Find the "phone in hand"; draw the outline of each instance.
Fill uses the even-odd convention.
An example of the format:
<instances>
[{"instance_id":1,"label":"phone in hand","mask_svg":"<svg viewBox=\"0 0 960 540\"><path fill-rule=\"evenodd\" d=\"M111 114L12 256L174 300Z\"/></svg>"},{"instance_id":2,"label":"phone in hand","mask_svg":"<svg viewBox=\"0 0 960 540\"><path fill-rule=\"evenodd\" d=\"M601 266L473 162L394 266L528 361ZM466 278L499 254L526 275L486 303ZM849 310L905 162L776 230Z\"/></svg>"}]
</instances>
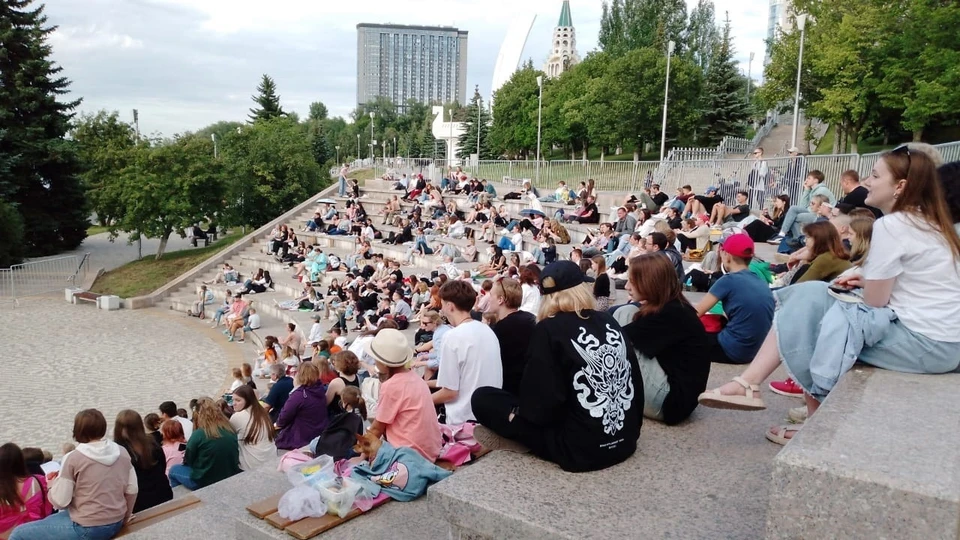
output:
<instances>
[{"instance_id":1,"label":"phone in hand","mask_svg":"<svg viewBox=\"0 0 960 540\"><path fill-rule=\"evenodd\" d=\"M184 452L186 449L187 445L184 443L180 443L178 446L178 451Z\"/></svg>"},{"instance_id":2,"label":"phone in hand","mask_svg":"<svg viewBox=\"0 0 960 540\"><path fill-rule=\"evenodd\" d=\"M828 289L837 293L847 293L855 289L854 287L842 286L835 283L828 285Z\"/></svg>"}]
</instances>

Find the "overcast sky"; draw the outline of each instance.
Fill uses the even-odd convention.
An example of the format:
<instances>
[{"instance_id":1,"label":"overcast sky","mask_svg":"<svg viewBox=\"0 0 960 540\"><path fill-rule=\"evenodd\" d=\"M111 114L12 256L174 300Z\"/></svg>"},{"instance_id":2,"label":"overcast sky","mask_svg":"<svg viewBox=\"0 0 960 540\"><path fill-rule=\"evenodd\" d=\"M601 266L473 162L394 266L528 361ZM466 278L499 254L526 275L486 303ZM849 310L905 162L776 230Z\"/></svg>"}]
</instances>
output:
<instances>
[{"instance_id":1,"label":"overcast sky","mask_svg":"<svg viewBox=\"0 0 960 540\"><path fill-rule=\"evenodd\" d=\"M139 109L141 132L169 135L202 127L219 120L245 120L261 74L268 73L276 80L283 107L305 115L310 102L320 100L327 105L332 115L347 116L356 105L356 24L361 22L456 26L469 32L468 97L476 84L488 96L497 53L511 20L528 13L538 17L528 39L523 59L532 58L539 68L545 61L562 2L556 0L366 0L358 2L326 0L47 0L46 12L50 23L60 27L52 36L53 56L72 83L72 94L83 98L81 111L116 110L129 121L134 108ZM746 72L748 53L756 52L752 74L760 78L768 11L768 0L716 0L717 20L722 22L724 10L730 10L736 54ZM571 0L571 10L581 56L596 48L601 10L601 0Z\"/></svg>"}]
</instances>

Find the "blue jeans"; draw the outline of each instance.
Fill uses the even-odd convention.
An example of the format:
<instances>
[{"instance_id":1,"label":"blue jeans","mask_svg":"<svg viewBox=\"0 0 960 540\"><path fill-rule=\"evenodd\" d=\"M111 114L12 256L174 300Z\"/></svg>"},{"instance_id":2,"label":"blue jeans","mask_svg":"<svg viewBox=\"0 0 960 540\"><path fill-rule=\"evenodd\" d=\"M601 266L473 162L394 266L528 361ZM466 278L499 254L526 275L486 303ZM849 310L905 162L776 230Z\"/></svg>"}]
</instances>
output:
<instances>
[{"instance_id":1,"label":"blue jeans","mask_svg":"<svg viewBox=\"0 0 960 540\"><path fill-rule=\"evenodd\" d=\"M498 243L498 247L505 251L514 251L516 248L511 240L505 236L502 237Z\"/></svg>"},{"instance_id":2,"label":"blue jeans","mask_svg":"<svg viewBox=\"0 0 960 540\"><path fill-rule=\"evenodd\" d=\"M175 487L181 485L192 491L199 489L200 487L191 477L192 470L190 467L180 464L171 466L168 476L170 481L171 487Z\"/></svg>"},{"instance_id":3,"label":"blue jeans","mask_svg":"<svg viewBox=\"0 0 960 540\"><path fill-rule=\"evenodd\" d=\"M34 540L38 539L51 540L106 540L112 538L119 532L123 525L123 520L108 525L85 527L74 523L71 519L68 511L64 510L51 515L42 520L31 522L18 526L9 537L10 540Z\"/></svg>"},{"instance_id":4,"label":"blue jeans","mask_svg":"<svg viewBox=\"0 0 960 540\"><path fill-rule=\"evenodd\" d=\"M342 197L346 195L347 189L346 179L344 176L340 176L339 179L338 191L338 195Z\"/></svg>"}]
</instances>

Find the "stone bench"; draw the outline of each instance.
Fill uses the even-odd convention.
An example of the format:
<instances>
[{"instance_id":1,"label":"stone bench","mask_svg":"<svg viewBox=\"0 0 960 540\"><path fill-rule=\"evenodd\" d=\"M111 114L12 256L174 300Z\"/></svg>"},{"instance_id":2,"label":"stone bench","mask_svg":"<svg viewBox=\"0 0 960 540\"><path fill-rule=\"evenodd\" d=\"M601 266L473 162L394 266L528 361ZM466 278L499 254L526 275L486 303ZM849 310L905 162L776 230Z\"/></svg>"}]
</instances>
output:
<instances>
[{"instance_id":1,"label":"stone bench","mask_svg":"<svg viewBox=\"0 0 960 540\"><path fill-rule=\"evenodd\" d=\"M842 379L818 411L775 459L766 535L770 538L858 537L863 538L957 538L960 530L960 428L960 374L934 375L913 375L857 366Z\"/></svg>"}]
</instances>

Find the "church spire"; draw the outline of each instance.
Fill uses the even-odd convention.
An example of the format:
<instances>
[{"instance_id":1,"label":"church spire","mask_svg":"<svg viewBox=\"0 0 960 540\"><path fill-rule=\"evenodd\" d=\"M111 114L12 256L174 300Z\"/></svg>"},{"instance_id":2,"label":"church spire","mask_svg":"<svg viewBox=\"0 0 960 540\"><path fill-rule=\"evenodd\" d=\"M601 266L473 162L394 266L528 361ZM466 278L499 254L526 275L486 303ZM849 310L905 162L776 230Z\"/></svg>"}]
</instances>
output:
<instances>
[{"instance_id":1,"label":"church spire","mask_svg":"<svg viewBox=\"0 0 960 540\"><path fill-rule=\"evenodd\" d=\"M562 8L558 24L556 25L559 27L573 27L572 20L570 9L569 0L563 0Z\"/></svg>"}]
</instances>

